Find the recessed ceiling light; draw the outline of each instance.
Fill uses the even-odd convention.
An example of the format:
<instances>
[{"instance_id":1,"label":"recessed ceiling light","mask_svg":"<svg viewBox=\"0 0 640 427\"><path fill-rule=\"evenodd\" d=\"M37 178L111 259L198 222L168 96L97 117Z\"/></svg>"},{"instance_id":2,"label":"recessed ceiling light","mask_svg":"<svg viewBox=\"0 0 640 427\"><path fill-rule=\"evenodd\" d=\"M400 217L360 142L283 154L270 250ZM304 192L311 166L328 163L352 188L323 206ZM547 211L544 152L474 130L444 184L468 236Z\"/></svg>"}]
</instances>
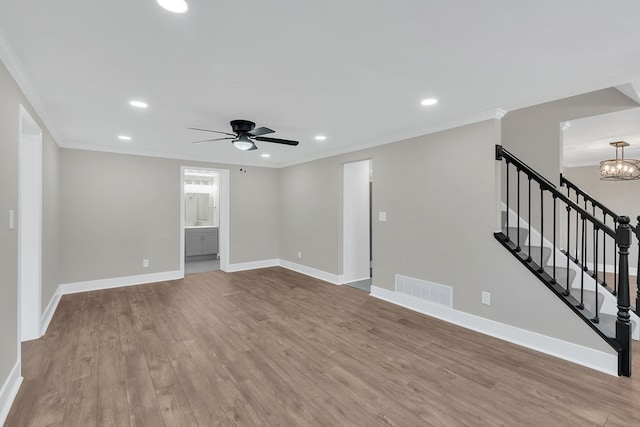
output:
<instances>
[{"instance_id":1,"label":"recessed ceiling light","mask_svg":"<svg viewBox=\"0 0 640 427\"><path fill-rule=\"evenodd\" d=\"M124 135L120 135L117 137L121 140L123 140L128 141L132 139L130 136Z\"/></svg>"},{"instance_id":2,"label":"recessed ceiling light","mask_svg":"<svg viewBox=\"0 0 640 427\"><path fill-rule=\"evenodd\" d=\"M421 101L421 105L426 106L428 106L436 104L438 101L437 99L433 98L428 98Z\"/></svg>"},{"instance_id":3,"label":"recessed ceiling light","mask_svg":"<svg viewBox=\"0 0 640 427\"><path fill-rule=\"evenodd\" d=\"M317 135L319 136L315 136L315 140L322 141L326 140L326 136L322 135Z\"/></svg>"},{"instance_id":4,"label":"recessed ceiling light","mask_svg":"<svg viewBox=\"0 0 640 427\"><path fill-rule=\"evenodd\" d=\"M137 108L147 108L148 106L148 104L142 101L136 100L131 100L129 104Z\"/></svg>"},{"instance_id":5,"label":"recessed ceiling light","mask_svg":"<svg viewBox=\"0 0 640 427\"><path fill-rule=\"evenodd\" d=\"M176 13L183 13L187 11L188 7L186 1L182 0L157 0L158 4L165 9L171 12Z\"/></svg>"},{"instance_id":6,"label":"recessed ceiling light","mask_svg":"<svg viewBox=\"0 0 640 427\"><path fill-rule=\"evenodd\" d=\"M261 154L261 157L265 158L269 158L270 156L270 154L266 154L265 152L265 154Z\"/></svg>"}]
</instances>

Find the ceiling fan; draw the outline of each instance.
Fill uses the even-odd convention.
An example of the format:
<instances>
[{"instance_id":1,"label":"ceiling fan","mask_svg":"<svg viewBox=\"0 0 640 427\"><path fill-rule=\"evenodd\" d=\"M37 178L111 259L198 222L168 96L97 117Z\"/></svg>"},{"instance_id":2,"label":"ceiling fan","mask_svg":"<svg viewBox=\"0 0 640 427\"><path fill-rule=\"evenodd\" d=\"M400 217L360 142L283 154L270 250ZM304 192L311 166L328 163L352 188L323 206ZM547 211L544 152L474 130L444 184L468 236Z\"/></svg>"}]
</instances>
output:
<instances>
[{"instance_id":1,"label":"ceiling fan","mask_svg":"<svg viewBox=\"0 0 640 427\"><path fill-rule=\"evenodd\" d=\"M247 120L232 120L230 123L233 133L197 128L188 128L194 130L210 132L226 135L226 137L215 138L191 142L195 144L199 143L223 140L231 140L235 147L244 151L248 151L258 149L253 140L296 146L300 143L297 141L275 138L265 137L261 136L275 132L274 130L264 127L255 128L255 123Z\"/></svg>"}]
</instances>

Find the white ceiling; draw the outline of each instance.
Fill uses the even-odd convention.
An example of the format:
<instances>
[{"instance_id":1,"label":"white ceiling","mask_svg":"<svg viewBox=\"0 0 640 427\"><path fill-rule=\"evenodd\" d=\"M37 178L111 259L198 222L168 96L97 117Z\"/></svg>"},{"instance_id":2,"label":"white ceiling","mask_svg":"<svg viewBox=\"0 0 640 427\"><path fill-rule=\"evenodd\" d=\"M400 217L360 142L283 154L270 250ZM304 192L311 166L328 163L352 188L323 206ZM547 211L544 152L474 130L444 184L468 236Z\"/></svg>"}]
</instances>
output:
<instances>
[{"instance_id":1,"label":"white ceiling","mask_svg":"<svg viewBox=\"0 0 640 427\"><path fill-rule=\"evenodd\" d=\"M615 158L615 148L608 143L622 140L627 142L631 145L625 148L624 153L626 158L640 158L640 107L628 110L569 121L570 126L563 131L563 160L564 166L573 167L591 165L598 165L600 161Z\"/></svg>"},{"instance_id":2,"label":"white ceiling","mask_svg":"<svg viewBox=\"0 0 640 427\"><path fill-rule=\"evenodd\" d=\"M276 167L418 135L487 117L500 108L510 110L634 81L640 76L640 3L636 0L605 2L600 0L528 1L499 0L399 1L365 0L303 2L292 0L244 0L228 1L188 0L189 12L175 15L160 8L154 0L65 1L35 0L0 1L0 51L61 146ZM276 130L274 137L301 140L297 148L261 142L258 150L242 153L226 141L195 145L189 143L210 135L188 130L191 126L228 131L230 119L247 119ZM144 99L150 107L142 112L127 105L130 99ZM438 97L438 105L423 108L419 101L427 97ZM133 136L129 143L116 139L121 133ZM312 139L317 133L328 136L323 143ZM261 153L271 153L270 159L260 158Z\"/></svg>"}]
</instances>

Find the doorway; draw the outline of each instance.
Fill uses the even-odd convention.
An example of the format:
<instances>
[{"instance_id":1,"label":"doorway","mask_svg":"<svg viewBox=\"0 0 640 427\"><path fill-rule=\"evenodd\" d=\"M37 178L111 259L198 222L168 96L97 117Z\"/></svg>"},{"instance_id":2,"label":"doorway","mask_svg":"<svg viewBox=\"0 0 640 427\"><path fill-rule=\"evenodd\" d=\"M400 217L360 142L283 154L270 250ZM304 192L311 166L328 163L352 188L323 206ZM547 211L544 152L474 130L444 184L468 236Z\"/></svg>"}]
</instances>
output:
<instances>
[{"instance_id":1,"label":"doorway","mask_svg":"<svg viewBox=\"0 0 640 427\"><path fill-rule=\"evenodd\" d=\"M191 274L219 270L227 271L228 266L229 228L228 224L229 212L229 175L228 170L222 170L198 167L188 167L182 166L181 172L181 269L183 274Z\"/></svg>"},{"instance_id":2,"label":"doorway","mask_svg":"<svg viewBox=\"0 0 640 427\"><path fill-rule=\"evenodd\" d=\"M370 291L372 272L371 241L371 178L372 174L371 159L343 164L343 274L345 283L363 290Z\"/></svg>"},{"instance_id":3,"label":"doorway","mask_svg":"<svg viewBox=\"0 0 640 427\"><path fill-rule=\"evenodd\" d=\"M18 261L19 265L18 274L18 333L21 341L26 341L41 338L41 293L42 269L42 131L33 118L21 104L19 110L19 170L18 174L19 184L18 217Z\"/></svg>"}]
</instances>

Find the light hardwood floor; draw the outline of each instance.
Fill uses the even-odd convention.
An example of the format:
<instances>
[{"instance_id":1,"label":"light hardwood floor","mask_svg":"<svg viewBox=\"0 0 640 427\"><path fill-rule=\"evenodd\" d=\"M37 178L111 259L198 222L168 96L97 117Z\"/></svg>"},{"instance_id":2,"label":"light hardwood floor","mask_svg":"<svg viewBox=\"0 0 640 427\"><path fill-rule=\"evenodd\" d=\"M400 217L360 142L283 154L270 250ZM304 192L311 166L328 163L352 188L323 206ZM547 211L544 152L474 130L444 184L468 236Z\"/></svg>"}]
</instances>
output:
<instances>
[{"instance_id":1,"label":"light hardwood floor","mask_svg":"<svg viewBox=\"0 0 640 427\"><path fill-rule=\"evenodd\" d=\"M6 426L236 426L459 426L497 425L564 426L627 426L640 424L640 352L635 351L635 378L617 378L469 331L376 299L355 288L334 286L281 268L274 268L227 274L220 271L190 275L183 280L63 296L46 336L23 345L23 372L25 379L7 420Z\"/></svg>"}]
</instances>

